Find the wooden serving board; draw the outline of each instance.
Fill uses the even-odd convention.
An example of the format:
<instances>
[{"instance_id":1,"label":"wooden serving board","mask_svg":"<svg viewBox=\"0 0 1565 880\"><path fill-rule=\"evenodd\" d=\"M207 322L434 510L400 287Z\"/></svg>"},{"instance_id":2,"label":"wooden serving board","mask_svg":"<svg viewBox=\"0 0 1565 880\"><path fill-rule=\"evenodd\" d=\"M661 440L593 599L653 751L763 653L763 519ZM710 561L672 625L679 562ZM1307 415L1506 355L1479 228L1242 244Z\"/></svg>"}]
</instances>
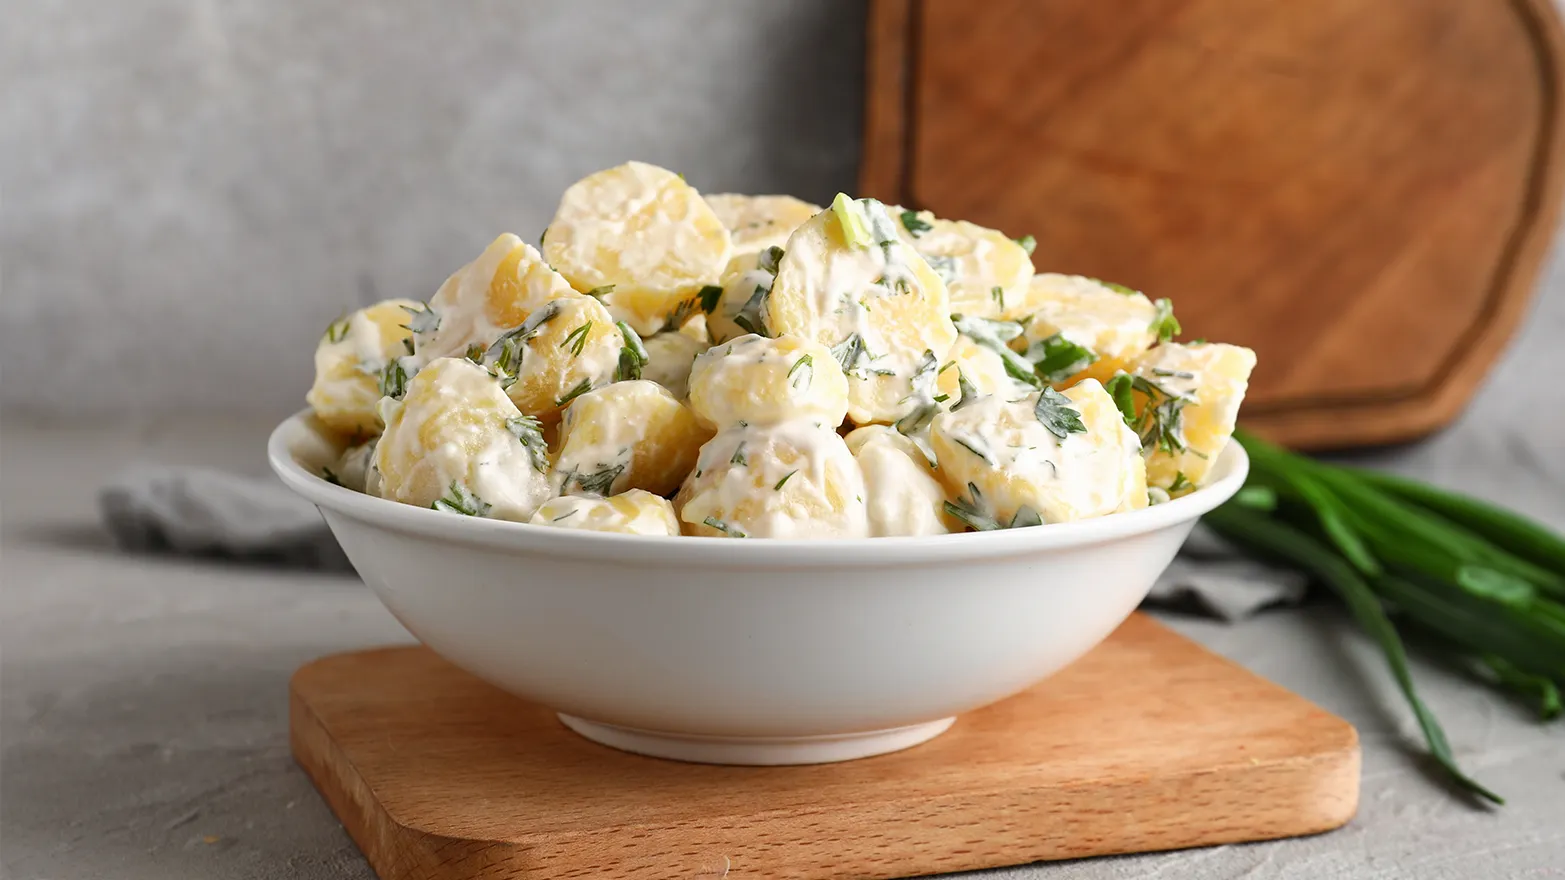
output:
<instances>
[{"instance_id":1,"label":"wooden serving board","mask_svg":"<svg viewBox=\"0 0 1565 880\"><path fill-rule=\"evenodd\" d=\"M1558 215L1565 144L1561 129L1562 34L1551 0L1420 0L1416 2L1201 0L1110 4L1092 0L872 0L861 190L887 201L1038 238L1037 267L1119 281L1174 300L1187 335L1251 345L1260 357L1242 419L1249 428L1299 448L1327 448L1411 440L1449 423L1469 400L1524 314Z\"/></svg>"},{"instance_id":2,"label":"wooden serving board","mask_svg":"<svg viewBox=\"0 0 1565 880\"><path fill-rule=\"evenodd\" d=\"M616 752L568 732L548 709L518 700L458 670L422 647L398 647L331 656L302 667L291 681L292 750L383 880L498 878L891 878L1105 854L1171 849L1308 834L1339 827L1356 812L1360 755L1354 728L1313 704L1230 663L1138 613L1090 655L1029 692L961 718L946 735L904 752L839 764L777 768L685 764Z\"/></svg>"}]
</instances>

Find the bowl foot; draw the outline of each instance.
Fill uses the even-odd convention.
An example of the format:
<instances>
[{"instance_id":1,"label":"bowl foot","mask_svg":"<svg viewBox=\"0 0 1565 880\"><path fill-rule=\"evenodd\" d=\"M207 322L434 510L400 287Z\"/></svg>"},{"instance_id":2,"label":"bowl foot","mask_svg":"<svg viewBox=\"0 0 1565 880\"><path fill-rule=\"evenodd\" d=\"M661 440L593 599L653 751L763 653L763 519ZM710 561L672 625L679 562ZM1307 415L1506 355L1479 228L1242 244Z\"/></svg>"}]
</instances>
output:
<instances>
[{"instance_id":1,"label":"bowl foot","mask_svg":"<svg viewBox=\"0 0 1565 880\"><path fill-rule=\"evenodd\" d=\"M955 717L903 727L841 735L786 737L728 737L673 734L622 727L560 714L559 719L570 729L589 740L620 750L655 757L695 763L762 766L801 765L846 761L898 751L923 743L945 732L955 721Z\"/></svg>"}]
</instances>

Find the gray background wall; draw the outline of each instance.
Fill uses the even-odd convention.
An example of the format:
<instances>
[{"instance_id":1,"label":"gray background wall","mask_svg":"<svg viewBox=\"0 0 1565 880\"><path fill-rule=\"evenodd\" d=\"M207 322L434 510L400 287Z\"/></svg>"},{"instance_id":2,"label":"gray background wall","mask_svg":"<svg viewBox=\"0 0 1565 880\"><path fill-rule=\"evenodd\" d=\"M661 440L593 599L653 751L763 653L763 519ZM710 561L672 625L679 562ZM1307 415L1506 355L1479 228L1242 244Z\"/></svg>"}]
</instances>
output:
<instances>
[{"instance_id":1,"label":"gray background wall","mask_svg":"<svg viewBox=\"0 0 1565 880\"><path fill-rule=\"evenodd\" d=\"M67 417L116 411L250 409L285 413L301 406L320 329L346 307L392 296L429 297L444 277L504 230L535 241L566 186L585 174L635 158L680 170L701 190L790 191L816 200L853 187L859 146L864 8L847 0L637 0L449 2L322 2L311 0L6 0L0 32L0 316L0 403L12 411Z\"/></svg>"},{"instance_id":2,"label":"gray background wall","mask_svg":"<svg viewBox=\"0 0 1565 880\"><path fill-rule=\"evenodd\" d=\"M9 413L68 419L178 411L246 410L281 415L302 405L318 333L343 308L392 296L424 297L503 229L533 240L546 223L564 186L586 173L635 157L681 170L702 190L789 191L818 200L854 186L859 146L865 6L849 0L527 0L349 3L281 0L6 0L0 39L0 403ZM1565 283L1556 267L1522 336L1467 423L1482 434L1499 425L1543 451L1565 447L1565 384L1552 380L1565 369Z\"/></svg>"}]
</instances>

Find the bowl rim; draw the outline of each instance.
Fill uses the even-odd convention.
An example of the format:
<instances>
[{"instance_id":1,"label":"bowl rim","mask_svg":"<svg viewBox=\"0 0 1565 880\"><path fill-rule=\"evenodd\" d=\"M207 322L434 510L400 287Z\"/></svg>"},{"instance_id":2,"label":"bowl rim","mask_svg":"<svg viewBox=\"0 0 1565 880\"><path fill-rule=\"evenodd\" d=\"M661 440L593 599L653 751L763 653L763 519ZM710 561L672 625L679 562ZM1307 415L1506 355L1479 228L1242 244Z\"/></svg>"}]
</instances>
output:
<instances>
[{"instance_id":1,"label":"bowl rim","mask_svg":"<svg viewBox=\"0 0 1565 880\"><path fill-rule=\"evenodd\" d=\"M1189 523L1231 498L1243 484L1250 468L1247 454L1240 444L1230 440L1214 465L1215 480L1185 496L1145 508L1086 520L1021 529L923 536L823 539L730 539L701 536L644 536L564 529L511 521L458 516L365 494L333 483L305 468L295 457L294 446L306 438L336 446L341 444L305 407L283 421L272 431L267 444L268 463L286 486L319 508L394 532L471 547L507 550L518 554L592 558L598 561L714 567L797 567L825 564L835 567L906 565L984 557L1035 554L1039 551L1089 547Z\"/></svg>"}]
</instances>

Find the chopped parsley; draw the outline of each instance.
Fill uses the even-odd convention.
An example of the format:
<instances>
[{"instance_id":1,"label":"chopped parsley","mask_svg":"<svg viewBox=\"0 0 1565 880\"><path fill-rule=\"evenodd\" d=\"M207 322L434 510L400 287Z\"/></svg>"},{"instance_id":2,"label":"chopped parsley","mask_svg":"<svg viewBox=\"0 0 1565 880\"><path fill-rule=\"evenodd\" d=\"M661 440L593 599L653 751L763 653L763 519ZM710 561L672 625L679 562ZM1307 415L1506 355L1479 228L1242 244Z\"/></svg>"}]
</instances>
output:
<instances>
[{"instance_id":1,"label":"chopped parsley","mask_svg":"<svg viewBox=\"0 0 1565 880\"><path fill-rule=\"evenodd\" d=\"M950 439L954 442L980 458L988 465L993 466L997 464L992 452L976 439L955 434L951 434Z\"/></svg>"},{"instance_id":2,"label":"chopped parsley","mask_svg":"<svg viewBox=\"0 0 1565 880\"><path fill-rule=\"evenodd\" d=\"M982 531L1023 528L1044 525L1041 515L1030 506L1024 505L1018 508L1009 522L1003 524L995 517L975 484L968 482L967 487L971 500L966 497L960 497L954 502L948 501L943 504L945 512L974 530Z\"/></svg>"},{"instance_id":3,"label":"chopped parsley","mask_svg":"<svg viewBox=\"0 0 1565 880\"><path fill-rule=\"evenodd\" d=\"M525 414L505 420L505 427L521 443L528 453L533 468L541 473L547 472L549 465L547 457L547 443L543 435L540 420Z\"/></svg>"},{"instance_id":4,"label":"chopped parsley","mask_svg":"<svg viewBox=\"0 0 1565 880\"><path fill-rule=\"evenodd\" d=\"M1184 451L1186 447L1183 434L1182 413L1184 406L1194 401L1190 397L1172 392L1162 385L1141 376L1131 376L1131 388L1148 398L1134 419L1128 423L1141 439L1143 448L1155 447L1162 452L1172 454Z\"/></svg>"},{"instance_id":5,"label":"chopped parsley","mask_svg":"<svg viewBox=\"0 0 1565 880\"><path fill-rule=\"evenodd\" d=\"M774 491L780 491L789 480L793 476L799 471L795 469L782 477L774 486Z\"/></svg>"},{"instance_id":6,"label":"chopped parsley","mask_svg":"<svg viewBox=\"0 0 1565 880\"><path fill-rule=\"evenodd\" d=\"M901 224L911 237L917 239L933 228L932 224L922 219L917 212L910 210L903 210L900 216Z\"/></svg>"},{"instance_id":7,"label":"chopped parsley","mask_svg":"<svg viewBox=\"0 0 1565 880\"><path fill-rule=\"evenodd\" d=\"M1000 356L1009 376L1034 387L1040 386L1042 382L1030 361L1010 348L1006 343L1022 334L1024 330L1019 323L958 315L951 315L952 319L959 333L966 336L974 342L990 349Z\"/></svg>"},{"instance_id":8,"label":"chopped parsley","mask_svg":"<svg viewBox=\"0 0 1565 880\"><path fill-rule=\"evenodd\" d=\"M749 333L765 337L771 337L765 318L767 301L771 289L764 285L757 285L754 292L733 318L735 324Z\"/></svg>"},{"instance_id":9,"label":"chopped parsley","mask_svg":"<svg viewBox=\"0 0 1565 880\"><path fill-rule=\"evenodd\" d=\"M578 397L590 391L592 387L592 383L590 378L585 378L563 396L555 401L555 405L562 408Z\"/></svg>"},{"instance_id":10,"label":"chopped parsley","mask_svg":"<svg viewBox=\"0 0 1565 880\"><path fill-rule=\"evenodd\" d=\"M379 374L379 391L382 397L389 397L400 400L405 396L408 382L410 378L402 358L394 358L386 364Z\"/></svg>"},{"instance_id":11,"label":"chopped parsley","mask_svg":"<svg viewBox=\"0 0 1565 880\"><path fill-rule=\"evenodd\" d=\"M561 343L560 348L569 348L573 358L579 358L587 342L593 323L592 321L587 321L569 334Z\"/></svg>"},{"instance_id":12,"label":"chopped parsley","mask_svg":"<svg viewBox=\"0 0 1565 880\"><path fill-rule=\"evenodd\" d=\"M706 285L701 288L697 298L704 313L710 315L717 307L723 293L723 287L715 285Z\"/></svg>"},{"instance_id":13,"label":"chopped parsley","mask_svg":"<svg viewBox=\"0 0 1565 880\"><path fill-rule=\"evenodd\" d=\"M789 370L786 376L793 388L800 389L799 380L803 381L802 389L807 389L811 386L813 379L813 357L809 354L805 354L799 358ZM797 372L799 378L794 378Z\"/></svg>"},{"instance_id":14,"label":"chopped parsley","mask_svg":"<svg viewBox=\"0 0 1565 880\"><path fill-rule=\"evenodd\" d=\"M1128 374L1121 372L1112 377L1105 385L1105 389L1109 393L1126 424L1134 429L1136 425L1137 418L1133 390L1133 378Z\"/></svg>"},{"instance_id":15,"label":"chopped parsley","mask_svg":"<svg viewBox=\"0 0 1565 880\"><path fill-rule=\"evenodd\" d=\"M1183 471L1177 471L1174 478L1167 491L1171 494L1189 486L1190 483Z\"/></svg>"},{"instance_id":16,"label":"chopped parsley","mask_svg":"<svg viewBox=\"0 0 1565 880\"><path fill-rule=\"evenodd\" d=\"M1182 330L1181 326L1174 314L1171 301L1167 298L1159 298L1153 302L1156 309L1154 318L1150 324L1150 328L1157 336L1159 342L1167 342L1177 336Z\"/></svg>"},{"instance_id":17,"label":"chopped parsley","mask_svg":"<svg viewBox=\"0 0 1565 880\"><path fill-rule=\"evenodd\" d=\"M481 517L488 514L493 507L476 496L458 482L452 481L446 494L432 503L431 508L435 510L476 517Z\"/></svg>"},{"instance_id":18,"label":"chopped parsley","mask_svg":"<svg viewBox=\"0 0 1565 880\"><path fill-rule=\"evenodd\" d=\"M703 520L703 524L724 533L727 537L734 538L744 538L748 537L746 533L738 527L717 519L714 517L708 516Z\"/></svg>"},{"instance_id":19,"label":"chopped parsley","mask_svg":"<svg viewBox=\"0 0 1565 880\"><path fill-rule=\"evenodd\" d=\"M1040 390L1034 413L1041 424L1059 439L1063 440L1073 433L1086 433L1087 429L1082 421L1080 412L1070 406L1070 399L1047 385Z\"/></svg>"},{"instance_id":20,"label":"chopped parsley","mask_svg":"<svg viewBox=\"0 0 1565 880\"><path fill-rule=\"evenodd\" d=\"M855 331L836 345L831 347L830 351L845 373L849 372L855 368L860 360L867 356L868 352L862 336Z\"/></svg>"},{"instance_id":21,"label":"chopped parsley","mask_svg":"<svg viewBox=\"0 0 1565 880\"><path fill-rule=\"evenodd\" d=\"M625 321L617 321L616 326L619 330L623 340L615 375L615 381L638 380L642 377L643 368L650 362L650 356L638 334Z\"/></svg>"},{"instance_id":22,"label":"chopped parsley","mask_svg":"<svg viewBox=\"0 0 1565 880\"><path fill-rule=\"evenodd\" d=\"M1018 245L1030 256L1034 253L1037 245L1037 241L1033 235L1029 234L1015 240Z\"/></svg>"},{"instance_id":23,"label":"chopped parsley","mask_svg":"<svg viewBox=\"0 0 1565 880\"><path fill-rule=\"evenodd\" d=\"M1036 372L1045 382L1054 383L1060 382L1081 371L1098 359L1094 352L1065 338L1062 334L1056 333L1035 343L1027 351L1027 356L1034 364Z\"/></svg>"},{"instance_id":24,"label":"chopped parsley","mask_svg":"<svg viewBox=\"0 0 1565 880\"><path fill-rule=\"evenodd\" d=\"M1005 528L1012 529L1039 526L1044 524L1041 515L1030 506L1022 505L1015 513L1011 521Z\"/></svg>"}]
</instances>

